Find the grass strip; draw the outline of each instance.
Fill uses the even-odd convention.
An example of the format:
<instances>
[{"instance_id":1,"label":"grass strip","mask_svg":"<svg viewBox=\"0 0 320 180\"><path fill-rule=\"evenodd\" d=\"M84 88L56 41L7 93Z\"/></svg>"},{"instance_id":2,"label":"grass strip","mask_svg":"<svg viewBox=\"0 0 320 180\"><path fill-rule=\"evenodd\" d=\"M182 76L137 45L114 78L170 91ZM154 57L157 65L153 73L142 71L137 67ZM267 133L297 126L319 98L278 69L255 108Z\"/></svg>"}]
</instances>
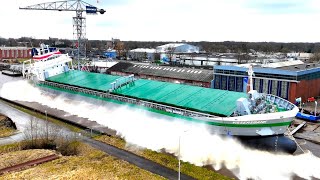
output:
<instances>
[{"instance_id":1,"label":"grass strip","mask_svg":"<svg viewBox=\"0 0 320 180\"><path fill-rule=\"evenodd\" d=\"M3 154L0 154L0 169L6 168L9 167L26 162L37 159L54 154L55 154L55 151L51 150L41 149L31 149L27 150L15 151Z\"/></svg>"},{"instance_id":2,"label":"grass strip","mask_svg":"<svg viewBox=\"0 0 320 180\"><path fill-rule=\"evenodd\" d=\"M8 137L15 134L17 131L15 129L7 127L0 127L0 138Z\"/></svg>"},{"instance_id":3,"label":"grass strip","mask_svg":"<svg viewBox=\"0 0 320 180\"><path fill-rule=\"evenodd\" d=\"M100 136L96 136L94 139L98 140L105 143L112 145L121 149L127 150L145 158L149 159L171 169L178 171L178 160L173 156L165 153L161 153L153 151L148 149L136 150L132 150L128 147L126 147L126 142L122 139L118 137L115 137L104 135ZM181 172L197 179L232 179L227 177L208 169L190 164L191 163L181 161ZM43 115L16 105L2 101L19 110L26 113L37 117L41 119L47 118ZM66 127L73 131L78 132L84 130L64 122L48 117L48 120L59 125ZM1 153L1 147L0 150ZM133 178L128 178L131 179Z\"/></svg>"},{"instance_id":4,"label":"grass strip","mask_svg":"<svg viewBox=\"0 0 320 180\"><path fill-rule=\"evenodd\" d=\"M118 159L113 157L86 144L80 142L80 153L76 156L62 156L58 159L45 163L20 171L4 174L0 179L76 179L74 180L83 179L137 179L160 180L165 179L165 178L142 169L123 160Z\"/></svg>"},{"instance_id":5,"label":"grass strip","mask_svg":"<svg viewBox=\"0 0 320 180\"><path fill-rule=\"evenodd\" d=\"M178 171L178 159L172 155L165 153L157 152L147 149L141 149L137 150L137 148L130 148L130 146L126 146L126 143L122 138L104 135L93 138L100 141L131 152L150 160L160 164L171 169ZM181 161L181 173L188 175L196 179L216 179L223 180L232 179L230 178L222 175L218 173L203 167L201 167L191 164L190 163Z\"/></svg>"}]
</instances>

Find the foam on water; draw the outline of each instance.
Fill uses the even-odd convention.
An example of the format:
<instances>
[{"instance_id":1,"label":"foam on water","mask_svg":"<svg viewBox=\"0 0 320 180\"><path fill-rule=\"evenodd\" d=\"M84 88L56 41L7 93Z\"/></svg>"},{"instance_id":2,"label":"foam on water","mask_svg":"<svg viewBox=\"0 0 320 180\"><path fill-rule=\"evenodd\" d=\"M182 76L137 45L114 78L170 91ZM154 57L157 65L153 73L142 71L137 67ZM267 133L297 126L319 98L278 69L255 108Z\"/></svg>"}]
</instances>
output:
<instances>
[{"instance_id":1,"label":"foam on water","mask_svg":"<svg viewBox=\"0 0 320 180\"><path fill-rule=\"evenodd\" d=\"M229 138L225 138L209 133L204 126L153 113L136 108L130 108L122 105L118 105L99 100L93 100L89 98L80 96L70 96L63 93L55 97L52 93L44 93L38 88L31 85L26 81L21 81L5 83L0 92L0 96L13 100L35 102L65 111L70 114L86 118L92 121L96 121L100 124L104 125L116 130L118 134L125 139L128 144L133 145L138 148L146 148L157 151L164 150L177 156L179 152L179 137L180 139L180 156L183 161L187 161L199 166L212 165L215 169L219 169L222 164L235 173L235 175L241 179L253 178L254 179L291 179L292 175L295 174L306 179L313 177L320 178L320 159L316 157L311 153L307 153L299 155L295 155L274 154L245 148L233 139Z\"/></svg>"}]
</instances>

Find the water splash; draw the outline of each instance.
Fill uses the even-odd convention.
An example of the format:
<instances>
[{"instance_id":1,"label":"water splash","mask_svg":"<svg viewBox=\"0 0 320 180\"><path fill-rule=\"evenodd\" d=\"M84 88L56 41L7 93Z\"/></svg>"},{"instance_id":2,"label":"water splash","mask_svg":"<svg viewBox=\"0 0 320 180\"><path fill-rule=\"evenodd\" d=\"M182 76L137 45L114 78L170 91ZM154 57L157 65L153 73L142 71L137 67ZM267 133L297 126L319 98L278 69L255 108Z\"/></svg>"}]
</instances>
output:
<instances>
[{"instance_id":1,"label":"water splash","mask_svg":"<svg viewBox=\"0 0 320 180\"><path fill-rule=\"evenodd\" d=\"M177 120L171 117L164 116L136 108L130 108L128 107L90 98L62 93L59 95L44 92L25 81L18 81L4 84L0 92L0 96L13 100L37 102L50 107L59 109L71 114L86 118L116 130L119 136L123 137L127 143L142 148L147 148L156 151L164 150L177 156L179 151L179 137L180 139L180 156L183 161L187 161L199 166L210 165L217 169L221 168L222 163L235 174L238 178L243 179L251 178L256 179L290 179L295 174L303 178L308 179L312 177L320 178L320 159L309 153L293 156L294 155L274 154L245 148L233 139L229 138L224 138L210 133L206 130L205 126L181 120Z\"/></svg>"}]
</instances>

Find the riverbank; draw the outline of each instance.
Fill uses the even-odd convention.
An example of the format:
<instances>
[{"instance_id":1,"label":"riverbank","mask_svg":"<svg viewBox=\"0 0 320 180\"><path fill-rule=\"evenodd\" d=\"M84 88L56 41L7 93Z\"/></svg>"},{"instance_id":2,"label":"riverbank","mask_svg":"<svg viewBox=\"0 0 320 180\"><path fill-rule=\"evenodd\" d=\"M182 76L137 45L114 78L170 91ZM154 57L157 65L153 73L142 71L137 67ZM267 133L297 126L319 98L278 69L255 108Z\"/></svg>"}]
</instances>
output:
<instances>
[{"instance_id":1,"label":"riverbank","mask_svg":"<svg viewBox=\"0 0 320 180\"><path fill-rule=\"evenodd\" d=\"M30 103L25 102L24 101L25 105L19 107L17 103L11 104L13 103L6 102L9 105L19 109L21 111L29 113L36 115L45 119L45 110L47 113L48 117L52 118L53 117L64 118L64 122L68 121L65 119L73 120L77 119L77 122L80 122L86 124L85 121L89 121L89 120L75 116L71 116L67 113L56 109L48 108L50 107L45 107L37 103ZM227 177L208 169L196 166L189 163L183 162L181 172L185 174L190 175L196 179L203 179L203 177L218 177L218 179L229 179ZM174 156L162 153L160 153L145 149L141 149L139 153L146 152L152 157L161 161L161 163L157 162L167 168L178 171L177 163L178 165L178 160ZM114 143L119 144L125 144L124 140L112 133L114 136L103 136L105 137L109 137ZM78 132L79 132L79 126L75 128L69 128ZM84 163L90 163L88 159L83 159ZM35 114L35 111L33 111L36 106L38 108ZM28 103L29 109L24 109ZM89 136L91 131L86 131ZM68 126L74 126L73 123ZM57 113L53 115L49 113ZM135 148L134 152L138 152ZM177 165L172 167L172 164ZM30 177L29 175L25 177ZM94 128L94 126L91 127ZM10 177L12 176L7 176Z\"/></svg>"},{"instance_id":2,"label":"riverbank","mask_svg":"<svg viewBox=\"0 0 320 180\"><path fill-rule=\"evenodd\" d=\"M58 159L31 167L26 167L19 171L3 174L0 179L77 179L80 177L83 179L145 179L156 180L165 179L165 178L147 171L139 168L123 160L117 159L111 156L88 145L81 143L79 149L79 153L75 156L60 156ZM35 159L35 156L39 155L39 152L45 151L46 155L48 150L27 150L23 151L20 150L8 152L0 156L0 160L3 166L9 163L11 165L20 163L19 159L7 158L11 156L19 154L19 157L26 159ZM49 153L57 153L54 151L49 151ZM0 154L2 153L0 146ZM14 149L12 146L11 144L11 148Z\"/></svg>"}]
</instances>

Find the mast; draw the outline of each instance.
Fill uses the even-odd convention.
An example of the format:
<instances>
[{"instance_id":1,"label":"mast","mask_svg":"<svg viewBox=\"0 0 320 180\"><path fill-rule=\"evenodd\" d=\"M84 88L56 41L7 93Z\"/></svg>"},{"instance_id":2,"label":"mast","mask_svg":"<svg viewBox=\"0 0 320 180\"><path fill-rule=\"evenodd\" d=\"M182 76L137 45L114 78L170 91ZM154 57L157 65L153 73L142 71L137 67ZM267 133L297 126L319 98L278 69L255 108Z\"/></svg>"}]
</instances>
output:
<instances>
[{"instance_id":1,"label":"mast","mask_svg":"<svg viewBox=\"0 0 320 180\"><path fill-rule=\"evenodd\" d=\"M248 70L249 82L250 86L249 84L250 88L250 91L254 90L253 89L253 75L254 73L252 65L250 65Z\"/></svg>"}]
</instances>

